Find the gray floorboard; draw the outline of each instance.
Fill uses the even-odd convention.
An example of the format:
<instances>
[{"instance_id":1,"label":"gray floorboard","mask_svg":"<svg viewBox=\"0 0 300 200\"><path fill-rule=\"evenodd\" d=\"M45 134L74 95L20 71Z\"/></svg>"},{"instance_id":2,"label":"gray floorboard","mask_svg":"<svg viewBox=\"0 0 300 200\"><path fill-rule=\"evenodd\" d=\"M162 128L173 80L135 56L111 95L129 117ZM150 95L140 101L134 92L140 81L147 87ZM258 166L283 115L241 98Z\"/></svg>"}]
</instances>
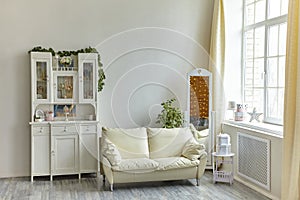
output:
<instances>
[{"instance_id":1,"label":"gray floorboard","mask_svg":"<svg viewBox=\"0 0 300 200\"><path fill-rule=\"evenodd\" d=\"M48 177L36 177L34 183L30 182L30 177L12 178L6 178L0 179L0 200L40 200L38 199L46 200L69 200L86 200L103 199L140 200L140 199L147 200L175 199L186 200L202 199L205 200L239 200L243 199L254 200L260 200L269 199L264 196L236 181L231 186L226 183L222 183L212 184L212 174L210 171L206 171L200 182L200 186L196 187L196 180L190 180L170 181L158 182L133 183L119 184L115 184L113 192L110 192L108 184L103 185L102 177L98 178L93 175L84 175L81 180L77 180L77 176L64 176L54 177L54 181L50 182Z\"/></svg>"}]
</instances>

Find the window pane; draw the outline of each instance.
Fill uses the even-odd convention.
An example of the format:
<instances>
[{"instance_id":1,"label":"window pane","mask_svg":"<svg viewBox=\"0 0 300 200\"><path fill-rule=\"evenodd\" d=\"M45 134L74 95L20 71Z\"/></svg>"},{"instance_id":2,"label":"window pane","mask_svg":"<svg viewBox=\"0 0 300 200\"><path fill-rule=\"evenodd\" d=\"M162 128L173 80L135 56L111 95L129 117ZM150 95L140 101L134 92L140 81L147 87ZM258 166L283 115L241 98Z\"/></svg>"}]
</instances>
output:
<instances>
[{"instance_id":1,"label":"window pane","mask_svg":"<svg viewBox=\"0 0 300 200\"><path fill-rule=\"evenodd\" d=\"M280 87L284 87L285 85L285 57L279 57L279 62L278 77L278 86Z\"/></svg>"},{"instance_id":2,"label":"window pane","mask_svg":"<svg viewBox=\"0 0 300 200\"><path fill-rule=\"evenodd\" d=\"M285 55L286 53L286 41L287 29L287 25L288 24L284 23L280 25L279 30L279 55Z\"/></svg>"},{"instance_id":3,"label":"window pane","mask_svg":"<svg viewBox=\"0 0 300 200\"><path fill-rule=\"evenodd\" d=\"M277 63L278 59L277 57L273 58L268 58L267 71L267 87L277 87L277 65L278 67Z\"/></svg>"},{"instance_id":4,"label":"window pane","mask_svg":"<svg viewBox=\"0 0 300 200\"><path fill-rule=\"evenodd\" d=\"M253 58L253 49L254 51L253 46L254 45L253 32L254 32L253 29L248 31L245 34L245 53L246 58Z\"/></svg>"},{"instance_id":5,"label":"window pane","mask_svg":"<svg viewBox=\"0 0 300 200\"><path fill-rule=\"evenodd\" d=\"M279 90L278 88L278 113L277 118L281 121L283 121L284 109L284 88L280 88Z\"/></svg>"},{"instance_id":6,"label":"window pane","mask_svg":"<svg viewBox=\"0 0 300 200\"><path fill-rule=\"evenodd\" d=\"M264 47L265 39L265 27L259 27L261 28L256 28L255 31L255 57L263 57L264 55L264 49L265 45Z\"/></svg>"},{"instance_id":7,"label":"window pane","mask_svg":"<svg viewBox=\"0 0 300 200\"><path fill-rule=\"evenodd\" d=\"M264 90L262 89L245 89L245 104L249 105L248 106L248 111L252 111L254 107L257 109L257 112L263 112L264 96Z\"/></svg>"},{"instance_id":8,"label":"window pane","mask_svg":"<svg viewBox=\"0 0 300 200\"><path fill-rule=\"evenodd\" d=\"M269 6L268 13L269 11L268 18L268 19L280 16L280 10L281 12L280 6L281 2L280 4L280 0L269 0Z\"/></svg>"},{"instance_id":9,"label":"window pane","mask_svg":"<svg viewBox=\"0 0 300 200\"><path fill-rule=\"evenodd\" d=\"M269 27L269 31L268 48L268 55L270 56L274 56L278 55L278 25L274 25L274 26Z\"/></svg>"},{"instance_id":10,"label":"window pane","mask_svg":"<svg viewBox=\"0 0 300 200\"><path fill-rule=\"evenodd\" d=\"M246 18L245 16L246 20L246 24L249 25L254 23L254 4L249 4L251 5L247 5L246 8L246 16L245 14Z\"/></svg>"},{"instance_id":11,"label":"window pane","mask_svg":"<svg viewBox=\"0 0 300 200\"><path fill-rule=\"evenodd\" d=\"M246 61L245 74L245 86L248 87L253 87L253 60L251 59L252 60L248 60Z\"/></svg>"},{"instance_id":12,"label":"window pane","mask_svg":"<svg viewBox=\"0 0 300 200\"><path fill-rule=\"evenodd\" d=\"M257 109L257 112L264 112L264 90L262 89L254 89L253 105L252 109L250 110L251 112L254 107Z\"/></svg>"},{"instance_id":13,"label":"window pane","mask_svg":"<svg viewBox=\"0 0 300 200\"><path fill-rule=\"evenodd\" d=\"M254 80L253 80L255 88L256 87L263 87L264 85L263 73L264 71L264 59L255 59L254 72Z\"/></svg>"},{"instance_id":14,"label":"window pane","mask_svg":"<svg viewBox=\"0 0 300 200\"><path fill-rule=\"evenodd\" d=\"M288 6L289 0L282 0L281 7L281 15L284 15L288 13Z\"/></svg>"},{"instance_id":15,"label":"window pane","mask_svg":"<svg viewBox=\"0 0 300 200\"><path fill-rule=\"evenodd\" d=\"M246 4L253 3L255 1L253 0L246 0Z\"/></svg>"},{"instance_id":16,"label":"window pane","mask_svg":"<svg viewBox=\"0 0 300 200\"><path fill-rule=\"evenodd\" d=\"M265 20L265 10L266 10L265 8L266 4L265 0L260 0L262 1L259 1L256 3L255 10L256 8L255 13L255 23L257 23Z\"/></svg>"},{"instance_id":17,"label":"window pane","mask_svg":"<svg viewBox=\"0 0 300 200\"><path fill-rule=\"evenodd\" d=\"M278 115L278 104L277 106L278 98L278 93L277 95L278 89L269 89L271 88L267 89L267 117L272 118L276 118Z\"/></svg>"}]
</instances>

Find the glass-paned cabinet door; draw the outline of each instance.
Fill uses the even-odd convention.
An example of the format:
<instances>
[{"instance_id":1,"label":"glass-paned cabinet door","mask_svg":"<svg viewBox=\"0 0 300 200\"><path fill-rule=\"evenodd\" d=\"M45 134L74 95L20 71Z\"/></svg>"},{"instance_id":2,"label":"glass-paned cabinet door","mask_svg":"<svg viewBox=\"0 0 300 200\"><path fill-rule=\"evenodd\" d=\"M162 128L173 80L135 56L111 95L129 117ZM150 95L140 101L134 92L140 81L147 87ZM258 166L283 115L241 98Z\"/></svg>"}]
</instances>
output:
<instances>
[{"instance_id":1,"label":"glass-paned cabinet door","mask_svg":"<svg viewBox=\"0 0 300 200\"><path fill-rule=\"evenodd\" d=\"M76 72L69 71L67 72L55 72L54 75L54 98L55 102L65 102L72 103L77 101L76 94L77 84L76 86L77 81L77 77Z\"/></svg>"},{"instance_id":2,"label":"glass-paned cabinet door","mask_svg":"<svg viewBox=\"0 0 300 200\"><path fill-rule=\"evenodd\" d=\"M31 59L32 79L32 86L33 84L32 91L32 95L33 101L38 102L49 102L51 101L51 97L50 78L51 77L50 72L51 74L52 58L51 53L47 53L31 52Z\"/></svg>"},{"instance_id":3,"label":"glass-paned cabinet door","mask_svg":"<svg viewBox=\"0 0 300 200\"><path fill-rule=\"evenodd\" d=\"M96 68L97 70L97 54L78 54L79 68L79 101L81 102L94 103L96 99L96 89L97 83L96 79L97 75Z\"/></svg>"}]
</instances>

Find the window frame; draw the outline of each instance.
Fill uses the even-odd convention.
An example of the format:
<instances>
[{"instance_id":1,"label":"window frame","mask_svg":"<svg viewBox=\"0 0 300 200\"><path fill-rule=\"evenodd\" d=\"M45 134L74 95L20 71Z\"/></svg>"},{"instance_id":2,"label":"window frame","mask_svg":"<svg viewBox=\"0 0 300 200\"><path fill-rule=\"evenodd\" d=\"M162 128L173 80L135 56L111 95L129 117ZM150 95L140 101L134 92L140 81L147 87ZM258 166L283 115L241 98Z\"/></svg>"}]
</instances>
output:
<instances>
[{"instance_id":1,"label":"window frame","mask_svg":"<svg viewBox=\"0 0 300 200\"><path fill-rule=\"evenodd\" d=\"M287 54L281 55L269 56L268 53L269 35L268 37L269 32L269 28L275 25L279 26L282 24L287 23L287 18L288 14L281 15L273 18L268 19L269 9L269 2L273 0L265 0L265 20L255 23L256 11L255 4L261 0L253 0L253 2L247 4L246 1L248 0L243 0L243 14L242 37L242 59L241 63L242 67L242 88L241 86L242 92L242 99L245 103L245 90L247 89L245 80L246 74L246 63L247 59L246 52L246 34L248 30L253 30L253 37L255 34L255 29L260 27L264 28L264 54L262 58L264 63L263 82L263 88L262 86L263 92L263 111L264 113L263 118L263 122L273 124L279 125L283 125L283 115L281 120L278 118L272 118L271 116L267 116L268 108L267 92L269 87L267 82L268 76L267 77L268 69L268 58L271 57L277 58L277 64L280 57L285 56ZM253 24L247 25L247 5L251 5L249 4L254 4L254 13ZM254 61L258 58L253 54L251 59ZM255 47L255 41L253 44L253 53L255 52L254 45ZM278 94L278 89L280 88L277 83L276 89ZM253 84L251 88L258 88ZM280 9L282 8L282 2L281 0ZM278 46L279 44L279 38L278 36ZM277 98L277 103L280 102ZM277 65L277 69L279 68ZM254 67L254 62L253 64ZM277 79L278 81L278 76ZM283 88L284 90L284 85Z\"/></svg>"}]
</instances>

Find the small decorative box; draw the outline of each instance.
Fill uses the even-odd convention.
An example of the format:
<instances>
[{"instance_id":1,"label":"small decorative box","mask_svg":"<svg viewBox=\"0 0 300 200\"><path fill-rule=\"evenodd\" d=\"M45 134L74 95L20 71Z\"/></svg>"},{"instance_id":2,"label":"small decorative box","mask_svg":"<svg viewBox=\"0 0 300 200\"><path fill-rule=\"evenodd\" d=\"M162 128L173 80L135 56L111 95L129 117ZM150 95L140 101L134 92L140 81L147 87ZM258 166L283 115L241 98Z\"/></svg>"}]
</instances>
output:
<instances>
[{"instance_id":1,"label":"small decorative box","mask_svg":"<svg viewBox=\"0 0 300 200\"><path fill-rule=\"evenodd\" d=\"M245 117L245 113L243 112L235 112L235 121L243 121Z\"/></svg>"},{"instance_id":2,"label":"small decorative box","mask_svg":"<svg viewBox=\"0 0 300 200\"><path fill-rule=\"evenodd\" d=\"M227 155L231 153L231 144L227 144L229 145L217 145L217 154L220 155Z\"/></svg>"},{"instance_id":3,"label":"small decorative box","mask_svg":"<svg viewBox=\"0 0 300 200\"><path fill-rule=\"evenodd\" d=\"M217 147L216 151L218 155L226 155L231 153L231 151L230 136L227 134L221 134L217 135L217 144L216 148Z\"/></svg>"}]
</instances>

